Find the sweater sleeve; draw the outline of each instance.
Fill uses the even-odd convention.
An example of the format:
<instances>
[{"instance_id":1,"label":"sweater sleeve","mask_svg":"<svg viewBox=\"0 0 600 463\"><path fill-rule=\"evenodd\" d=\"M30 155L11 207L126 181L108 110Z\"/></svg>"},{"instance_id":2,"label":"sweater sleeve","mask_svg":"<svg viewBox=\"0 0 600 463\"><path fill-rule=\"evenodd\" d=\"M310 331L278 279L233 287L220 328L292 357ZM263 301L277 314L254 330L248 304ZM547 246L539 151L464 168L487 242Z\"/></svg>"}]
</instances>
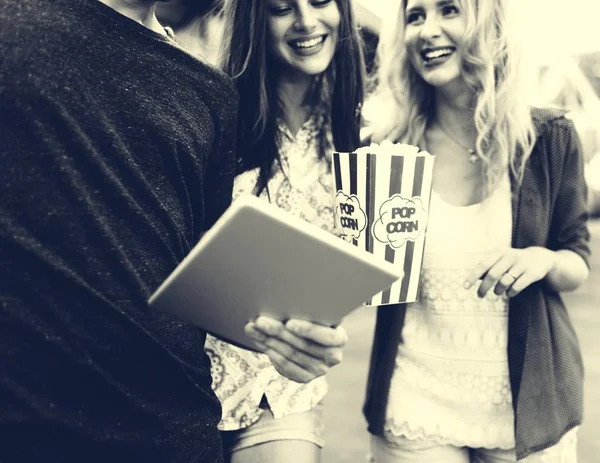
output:
<instances>
[{"instance_id":1,"label":"sweater sleeve","mask_svg":"<svg viewBox=\"0 0 600 463\"><path fill-rule=\"evenodd\" d=\"M552 180L559 182L555 199L550 237L550 248L556 250L564 249L570 250L580 255L589 267L590 251L589 245L590 235L587 223L589 216L587 204L587 187L584 177L584 160L580 141L573 123L566 118L562 118L554 123L550 134L549 145L551 163L553 167Z\"/></svg>"},{"instance_id":2,"label":"sweater sleeve","mask_svg":"<svg viewBox=\"0 0 600 463\"><path fill-rule=\"evenodd\" d=\"M237 99L232 99L233 108L225 108L225 113L216 128L218 132L215 152L212 153L208 160L205 175L205 183L206 187L203 195L205 199L206 215L204 225L204 230L209 229L230 205L232 198L232 192L235 173L237 112Z\"/></svg>"}]
</instances>

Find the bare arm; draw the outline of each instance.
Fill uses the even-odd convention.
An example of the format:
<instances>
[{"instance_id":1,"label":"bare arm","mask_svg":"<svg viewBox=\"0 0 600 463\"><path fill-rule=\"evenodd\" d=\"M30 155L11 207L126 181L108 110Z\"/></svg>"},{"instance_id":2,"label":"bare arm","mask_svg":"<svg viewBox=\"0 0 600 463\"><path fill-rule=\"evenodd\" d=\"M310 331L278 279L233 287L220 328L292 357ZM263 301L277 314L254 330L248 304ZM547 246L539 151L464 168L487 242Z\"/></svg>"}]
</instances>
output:
<instances>
[{"instance_id":1,"label":"bare arm","mask_svg":"<svg viewBox=\"0 0 600 463\"><path fill-rule=\"evenodd\" d=\"M553 253L554 265L545 277L545 280L551 288L557 291L572 291L579 287L589 276L589 268L581 256L574 252L569 250L559 250L557 251L549 251Z\"/></svg>"}]
</instances>

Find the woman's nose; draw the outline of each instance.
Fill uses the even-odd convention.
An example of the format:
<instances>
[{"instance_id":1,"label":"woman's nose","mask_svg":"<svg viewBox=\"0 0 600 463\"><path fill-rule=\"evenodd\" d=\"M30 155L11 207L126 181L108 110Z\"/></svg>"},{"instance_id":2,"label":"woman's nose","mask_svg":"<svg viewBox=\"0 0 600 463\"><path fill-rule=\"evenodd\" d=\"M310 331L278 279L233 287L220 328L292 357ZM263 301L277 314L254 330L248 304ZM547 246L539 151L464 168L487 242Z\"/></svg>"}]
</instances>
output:
<instances>
[{"instance_id":1,"label":"woman's nose","mask_svg":"<svg viewBox=\"0 0 600 463\"><path fill-rule=\"evenodd\" d=\"M299 5L296 15L296 20L294 26L297 31L306 32L311 32L316 28L317 24L317 18L312 6L306 2L308 4L303 4Z\"/></svg>"},{"instance_id":2,"label":"woman's nose","mask_svg":"<svg viewBox=\"0 0 600 463\"><path fill-rule=\"evenodd\" d=\"M422 26L420 34L422 38L427 39L437 37L441 35L441 28L440 23L438 18L434 16L428 16Z\"/></svg>"}]
</instances>

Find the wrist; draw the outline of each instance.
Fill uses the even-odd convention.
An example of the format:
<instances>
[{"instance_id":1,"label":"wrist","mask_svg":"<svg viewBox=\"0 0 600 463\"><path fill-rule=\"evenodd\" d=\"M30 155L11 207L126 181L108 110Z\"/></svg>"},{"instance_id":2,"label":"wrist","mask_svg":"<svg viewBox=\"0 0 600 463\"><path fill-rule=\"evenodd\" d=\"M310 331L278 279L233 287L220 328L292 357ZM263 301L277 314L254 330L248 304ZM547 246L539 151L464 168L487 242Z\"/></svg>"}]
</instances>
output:
<instances>
[{"instance_id":1,"label":"wrist","mask_svg":"<svg viewBox=\"0 0 600 463\"><path fill-rule=\"evenodd\" d=\"M557 290L557 280L560 280L557 277L557 269L560 267L559 262L559 254L555 251L545 248L543 248L545 251L547 263L547 270L543 280L549 287Z\"/></svg>"},{"instance_id":2,"label":"wrist","mask_svg":"<svg viewBox=\"0 0 600 463\"><path fill-rule=\"evenodd\" d=\"M572 251L564 249L563 250L553 251L551 260L552 266L544 279L548 286L556 291L571 291L577 288L582 282L586 280L589 275L589 269L586 263L579 255Z\"/></svg>"},{"instance_id":3,"label":"wrist","mask_svg":"<svg viewBox=\"0 0 600 463\"><path fill-rule=\"evenodd\" d=\"M559 260L560 256L558 252L545 248L549 257L548 256L549 262L549 269L547 273L548 274L549 274L555 270L559 265Z\"/></svg>"}]
</instances>

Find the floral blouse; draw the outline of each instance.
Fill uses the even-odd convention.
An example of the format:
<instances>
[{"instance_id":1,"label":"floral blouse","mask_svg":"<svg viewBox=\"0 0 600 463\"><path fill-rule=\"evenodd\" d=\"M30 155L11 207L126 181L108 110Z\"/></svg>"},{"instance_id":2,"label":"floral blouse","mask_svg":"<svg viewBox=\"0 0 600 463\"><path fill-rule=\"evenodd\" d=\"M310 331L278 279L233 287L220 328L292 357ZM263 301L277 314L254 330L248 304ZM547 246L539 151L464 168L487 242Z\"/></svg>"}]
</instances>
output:
<instances>
[{"instance_id":1,"label":"floral blouse","mask_svg":"<svg viewBox=\"0 0 600 463\"><path fill-rule=\"evenodd\" d=\"M223 431L237 430L250 426L260 418L262 411L259 405L264 395L275 418L310 410L324 398L328 387L324 376L306 384L297 383L279 375L266 355L239 348L208 335L205 350L211 360L212 386L222 405L222 418L218 428ZM262 193L261 197L313 224L334 233L333 203L334 199L330 159L318 157L318 130L325 121L323 111L313 114L303 125L294 137L283 122L279 122L281 169L278 165L267 187ZM258 176L258 170L242 173L235 179L233 198L253 193Z\"/></svg>"}]
</instances>

